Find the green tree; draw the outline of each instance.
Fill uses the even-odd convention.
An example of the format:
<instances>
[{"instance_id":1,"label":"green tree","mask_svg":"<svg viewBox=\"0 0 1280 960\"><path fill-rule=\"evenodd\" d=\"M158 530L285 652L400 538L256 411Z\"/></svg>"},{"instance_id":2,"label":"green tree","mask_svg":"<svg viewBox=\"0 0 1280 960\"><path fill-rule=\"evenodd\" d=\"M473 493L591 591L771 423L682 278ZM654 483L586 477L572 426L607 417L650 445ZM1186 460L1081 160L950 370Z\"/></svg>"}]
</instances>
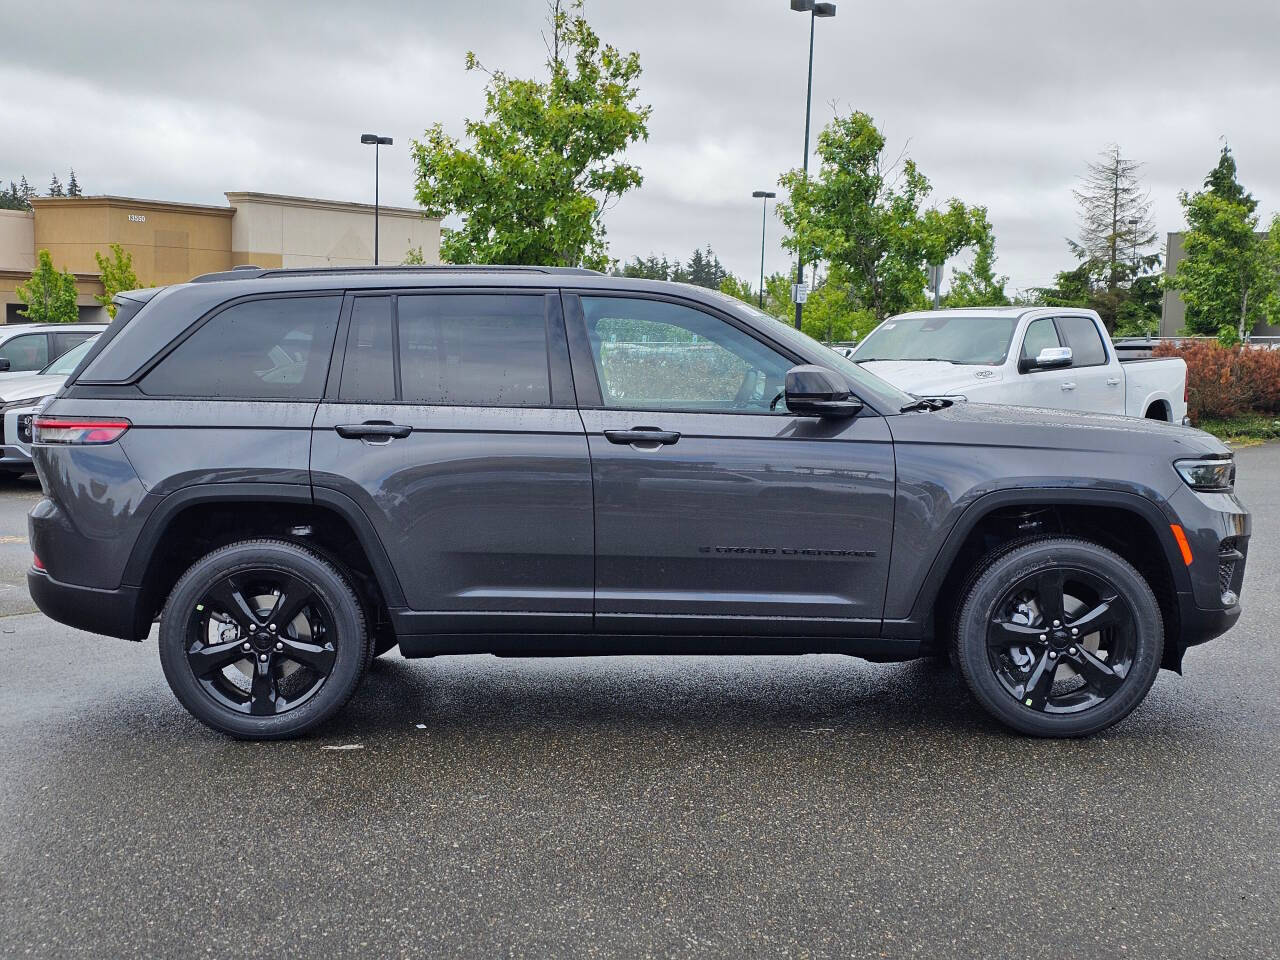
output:
<instances>
[{"instance_id":1,"label":"green tree","mask_svg":"<svg viewBox=\"0 0 1280 960\"><path fill-rule=\"evenodd\" d=\"M56 173L52 175L48 196L51 197L64 197L66 194L63 186Z\"/></svg>"},{"instance_id":2,"label":"green tree","mask_svg":"<svg viewBox=\"0 0 1280 960\"><path fill-rule=\"evenodd\" d=\"M69 197L79 197L83 196L81 187L76 178L74 168L71 168L69 178L66 189L66 195Z\"/></svg>"},{"instance_id":3,"label":"green tree","mask_svg":"<svg viewBox=\"0 0 1280 960\"><path fill-rule=\"evenodd\" d=\"M967 270L954 270L951 283L947 293L942 299L943 305L949 307L990 306L1007 305L1011 301L1005 289L1009 277L995 275L995 236L986 218L984 209L978 208L982 218L974 226L979 238L975 241L973 262Z\"/></svg>"},{"instance_id":4,"label":"green tree","mask_svg":"<svg viewBox=\"0 0 1280 960\"><path fill-rule=\"evenodd\" d=\"M16 287L14 291L27 308L18 313L32 322L61 323L77 322L78 318L76 280L69 272L55 270L49 251L43 249L38 252L38 263L29 281Z\"/></svg>"},{"instance_id":5,"label":"green tree","mask_svg":"<svg viewBox=\"0 0 1280 960\"><path fill-rule=\"evenodd\" d=\"M806 261L828 263L830 279L840 284L854 304L879 319L923 304L927 264L942 262L981 238L986 212L952 198L943 209L923 209L932 190L927 179L910 158L886 165L882 157L886 140L867 114L857 112L837 118L819 134L817 150L821 161L817 174L808 178L798 169L783 175L778 182L789 191L789 199L776 207L788 233L782 242L787 249L803 255Z\"/></svg>"},{"instance_id":6,"label":"green tree","mask_svg":"<svg viewBox=\"0 0 1280 960\"><path fill-rule=\"evenodd\" d=\"M464 148L437 123L412 148L417 171L416 196L429 216L461 215L462 228L444 231L440 253L447 262L580 265L604 269L609 265L603 215L621 196L643 183L639 168L620 159L626 148L646 136L650 107L637 105L637 83L641 70L638 53L624 54L601 41L582 15L582 0L551 0L548 75L547 80L516 79L498 70L487 74L485 120L466 120L465 129L470 145ZM466 69L485 70L473 53L467 53Z\"/></svg>"},{"instance_id":7,"label":"green tree","mask_svg":"<svg viewBox=\"0 0 1280 960\"><path fill-rule=\"evenodd\" d=\"M634 257L620 268L614 271L615 275L631 278L659 280L670 280L673 272L673 266L664 254L660 260L656 254L651 254L646 258Z\"/></svg>"},{"instance_id":8,"label":"green tree","mask_svg":"<svg viewBox=\"0 0 1280 960\"><path fill-rule=\"evenodd\" d=\"M1280 215L1272 221L1269 234L1258 234L1257 201L1239 185L1235 160L1228 146L1223 146L1217 166L1205 178L1203 191L1178 195L1189 227L1184 239L1185 256L1166 285L1179 292L1187 306L1187 332L1221 336L1225 330L1229 338L1244 338L1258 322L1280 322Z\"/></svg>"},{"instance_id":9,"label":"green tree","mask_svg":"<svg viewBox=\"0 0 1280 960\"><path fill-rule=\"evenodd\" d=\"M140 285L133 267L132 255L124 250L117 242L110 244L111 257L108 257L99 252L94 253L104 290L104 294L95 296L95 300L104 306L112 319L116 317L117 307L112 301L119 292L137 289Z\"/></svg>"},{"instance_id":10,"label":"green tree","mask_svg":"<svg viewBox=\"0 0 1280 960\"><path fill-rule=\"evenodd\" d=\"M409 248L400 264L405 265L425 265L425 258L423 249L421 245L417 247Z\"/></svg>"}]
</instances>

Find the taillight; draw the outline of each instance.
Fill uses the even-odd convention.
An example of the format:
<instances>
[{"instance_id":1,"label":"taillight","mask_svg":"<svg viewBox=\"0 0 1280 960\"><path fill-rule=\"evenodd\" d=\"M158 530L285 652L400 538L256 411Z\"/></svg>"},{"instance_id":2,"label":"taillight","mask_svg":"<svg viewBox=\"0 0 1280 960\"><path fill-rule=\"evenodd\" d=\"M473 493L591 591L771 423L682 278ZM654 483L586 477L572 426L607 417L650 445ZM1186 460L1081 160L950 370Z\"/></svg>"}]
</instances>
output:
<instances>
[{"instance_id":1,"label":"taillight","mask_svg":"<svg viewBox=\"0 0 1280 960\"><path fill-rule=\"evenodd\" d=\"M37 555L33 553L32 564L35 569L40 571L44 571L45 567L43 563Z\"/></svg>"},{"instance_id":2,"label":"taillight","mask_svg":"<svg viewBox=\"0 0 1280 960\"><path fill-rule=\"evenodd\" d=\"M131 422L125 419L92 419L51 416L36 416L32 425L32 438L34 443L51 444L108 444L116 441L130 428Z\"/></svg>"}]
</instances>

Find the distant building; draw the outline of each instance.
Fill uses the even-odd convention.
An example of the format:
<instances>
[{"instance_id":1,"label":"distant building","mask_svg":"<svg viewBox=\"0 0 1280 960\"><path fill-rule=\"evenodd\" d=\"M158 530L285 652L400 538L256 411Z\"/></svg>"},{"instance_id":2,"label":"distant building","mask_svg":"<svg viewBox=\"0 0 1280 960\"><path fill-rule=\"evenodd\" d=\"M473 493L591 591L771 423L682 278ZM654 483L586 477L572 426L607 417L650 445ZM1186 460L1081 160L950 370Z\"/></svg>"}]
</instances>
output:
<instances>
[{"instance_id":1,"label":"distant building","mask_svg":"<svg viewBox=\"0 0 1280 960\"><path fill-rule=\"evenodd\" d=\"M15 287L29 279L40 249L49 249L55 266L76 276L81 319L97 319L103 310L93 298L103 292L94 253L109 254L113 242L131 254L140 285L153 286L184 282L197 275L252 263L263 267L354 266L373 263L374 207L369 204L245 192L227 193L228 206L202 205L118 197L32 198L32 211L0 210L0 302L2 322L22 322ZM425 263L439 263L440 219L426 218L420 210L383 206L379 208L379 261L385 264L399 264L410 250L421 249Z\"/></svg>"},{"instance_id":2,"label":"distant building","mask_svg":"<svg viewBox=\"0 0 1280 960\"><path fill-rule=\"evenodd\" d=\"M1179 293L1174 290L1166 290L1163 297L1160 336L1177 336L1181 334L1186 323L1186 305ZM1185 232L1172 232L1167 234L1166 254L1164 260L1164 270L1166 278L1171 278L1176 271L1178 264L1185 259ZM1258 323L1250 333L1260 336L1273 336L1280 335L1280 327ZM1238 323L1238 318L1224 318L1224 322Z\"/></svg>"}]
</instances>

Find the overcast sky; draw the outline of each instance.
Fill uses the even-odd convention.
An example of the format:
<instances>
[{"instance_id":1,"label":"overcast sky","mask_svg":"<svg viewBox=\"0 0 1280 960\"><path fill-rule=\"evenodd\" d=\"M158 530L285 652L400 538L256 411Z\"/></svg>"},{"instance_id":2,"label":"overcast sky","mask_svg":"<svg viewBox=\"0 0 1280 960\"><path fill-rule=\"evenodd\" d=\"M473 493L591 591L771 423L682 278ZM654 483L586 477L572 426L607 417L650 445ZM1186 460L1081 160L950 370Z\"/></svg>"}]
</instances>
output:
<instances>
[{"instance_id":1,"label":"overcast sky","mask_svg":"<svg viewBox=\"0 0 1280 960\"><path fill-rule=\"evenodd\" d=\"M0 179L25 175L40 189L73 165L86 192L222 204L224 191L255 190L350 200L372 200L371 154L357 139L366 129L396 138L382 154L382 197L389 204L414 203L408 142L437 120L453 131L482 110L482 74L463 72L464 53L473 49L486 65L525 75L542 72L544 0L418 0L202 2L62 2L56 28L33 27L8 38L0 67ZM886 132L893 154L905 146L934 185L936 203L952 196L987 206L996 230L1000 268L1015 289L1042 284L1071 262L1064 238L1076 232L1072 188L1089 160L1113 140L1144 167L1160 232L1182 228L1177 190L1199 185L1226 137L1238 160L1241 178L1269 217L1280 205L1280 8L1273 0L842 0L836 18L818 22L814 85L815 131L838 110L865 109ZM808 23L783 0L587 0L587 14L604 41L641 54L643 101L654 106L649 139L631 152L646 180L608 215L611 255L620 259L656 252L680 257L709 242L732 271L753 279L758 271L760 208L749 196L801 162ZM770 217L767 269L785 269L778 222ZM0 0L6 23L22 22L16 0Z\"/></svg>"}]
</instances>

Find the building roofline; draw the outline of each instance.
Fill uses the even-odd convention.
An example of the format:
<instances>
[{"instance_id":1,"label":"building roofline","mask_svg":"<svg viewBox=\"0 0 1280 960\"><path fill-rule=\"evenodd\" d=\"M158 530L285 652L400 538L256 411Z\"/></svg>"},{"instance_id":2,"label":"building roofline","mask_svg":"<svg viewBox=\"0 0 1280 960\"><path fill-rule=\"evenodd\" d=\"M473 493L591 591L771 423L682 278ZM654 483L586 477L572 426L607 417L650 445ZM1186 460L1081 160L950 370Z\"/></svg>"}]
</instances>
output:
<instances>
[{"instance_id":1,"label":"building roofline","mask_svg":"<svg viewBox=\"0 0 1280 960\"><path fill-rule=\"evenodd\" d=\"M290 206L316 209L349 211L365 213L373 213L375 208L373 204L358 202L254 192L229 191L224 194L233 209L237 203L250 202L268 203L279 206ZM425 211L419 208L409 208L379 204L377 209L381 215L405 216L437 221L441 218L428 217Z\"/></svg>"},{"instance_id":2,"label":"building roofline","mask_svg":"<svg viewBox=\"0 0 1280 960\"><path fill-rule=\"evenodd\" d=\"M75 197L32 197L30 201L34 208L73 205L89 207L126 206L157 211L172 211L176 210L195 211L229 217L234 215L234 208L223 206L154 200L111 195Z\"/></svg>"}]
</instances>

